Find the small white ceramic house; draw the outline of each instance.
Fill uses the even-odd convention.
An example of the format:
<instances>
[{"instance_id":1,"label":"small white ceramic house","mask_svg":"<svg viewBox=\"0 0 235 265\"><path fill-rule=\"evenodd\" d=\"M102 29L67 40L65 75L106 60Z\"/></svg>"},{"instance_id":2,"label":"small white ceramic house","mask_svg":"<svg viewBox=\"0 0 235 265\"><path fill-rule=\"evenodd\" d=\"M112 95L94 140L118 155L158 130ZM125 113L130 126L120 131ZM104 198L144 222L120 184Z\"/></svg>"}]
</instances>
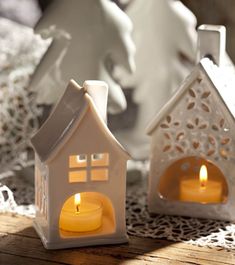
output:
<instances>
[{"instance_id":1,"label":"small white ceramic house","mask_svg":"<svg viewBox=\"0 0 235 265\"><path fill-rule=\"evenodd\" d=\"M235 78L235 69L225 51L225 28L221 26L202 25L198 31L198 63L176 93L157 115L148 128L148 133L151 137L151 162L149 180L148 201L149 211L153 213L159 213L228 220L235 220L235 94L234 90Z\"/></svg>"},{"instance_id":2,"label":"small white ceramic house","mask_svg":"<svg viewBox=\"0 0 235 265\"><path fill-rule=\"evenodd\" d=\"M49 249L64 248L90 245L122 243L127 241L125 217L126 163L130 157L109 130L106 124L106 114L108 90L106 83L99 81L86 81L81 88L75 81L71 80L65 92L47 120L32 139L32 143L36 154L35 172L36 210L35 227L45 247Z\"/></svg>"}]
</instances>

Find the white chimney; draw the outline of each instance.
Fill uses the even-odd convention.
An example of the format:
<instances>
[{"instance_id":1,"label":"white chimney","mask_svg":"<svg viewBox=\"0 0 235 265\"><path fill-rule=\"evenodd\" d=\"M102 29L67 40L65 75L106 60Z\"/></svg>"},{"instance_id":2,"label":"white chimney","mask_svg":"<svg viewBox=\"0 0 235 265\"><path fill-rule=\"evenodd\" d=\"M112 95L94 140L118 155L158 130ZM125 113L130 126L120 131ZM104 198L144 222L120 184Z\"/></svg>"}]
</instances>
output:
<instances>
[{"instance_id":1,"label":"white chimney","mask_svg":"<svg viewBox=\"0 0 235 265\"><path fill-rule=\"evenodd\" d=\"M90 95L94 102L97 109L98 109L99 113L106 123L107 119L107 110L108 92L108 86L105 82L101 81L92 80L88 80L84 82L83 87L86 92Z\"/></svg>"},{"instance_id":2,"label":"white chimney","mask_svg":"<svg viewBox=\"0 0 235 265\"><path fill-rule=\"evenodd\" d=\"M225 56L226 48L226 29L224 26L216 25L201 25L198 29L198 45L197 62L199 62L202 58L207 57L211 58L214 62L215 63L219 66L223 65Z\"/></svg>"}]
</instances>

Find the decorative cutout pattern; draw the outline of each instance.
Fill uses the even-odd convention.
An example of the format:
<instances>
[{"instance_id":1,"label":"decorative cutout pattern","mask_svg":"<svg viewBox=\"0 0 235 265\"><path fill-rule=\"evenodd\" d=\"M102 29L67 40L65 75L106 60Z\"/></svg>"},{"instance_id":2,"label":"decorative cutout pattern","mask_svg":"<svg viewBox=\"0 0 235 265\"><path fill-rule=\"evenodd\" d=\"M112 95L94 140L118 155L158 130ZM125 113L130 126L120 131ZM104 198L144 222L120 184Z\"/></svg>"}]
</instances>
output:
<instances>
[{"instance_id":1,"label":"decorative cutout pattern","mask_svg":"<svg viewBox=\"0 0 235 265\"><path fill-rule=\"evenodd\" d=\"M176 157L180 154L187 154L189 155L194 154L207 156L216 160L216 161L223 160L228 160L231 152L231 145L232 139L228 136L229 128L229 124L227 123L222 110L218 108L220 106L214 106L217 101L213 99L214 95L210 90L210 85L200 78L196 81L174 108L165 118L160 124L159 129L163 139L162 151L165 155L167 160Z\"/></svg>"},{"instance_id":2,"label":"decorative cutout pattern","mask_svg":"<svg viewBox=\"0 0 235 265\"><path fill-rule=\"evenodd\" d=\"M188 93L190 97L190 102L187 106L187 109L190 110L195 108L196 106L197 99L201 100L201 109L205 111L206 112L210 112L210 109L205 100L211 95L210 91L207 91L200 93L201 91L197 94L193 88L190 88L188 92ZM199 84L201 82L200 80Z\"/></svg>"},{"instance_id":3,"label":"decorative cutout pattern","mask_svg":"<svg viewBox=\"0 0 235 265\"><path fill-rule=\"evenodd\" d=\"M171 133L164 133L165 140L166 138L167 140L167 144L164 146L162 151L165 152L172 150L170 151L175 150L181 153L184 153L183 146L181 146L182 142L182 141L184 138L185 133L182 131L179 132L175 134L175 135Z\"/></svg>"}]
</instances>

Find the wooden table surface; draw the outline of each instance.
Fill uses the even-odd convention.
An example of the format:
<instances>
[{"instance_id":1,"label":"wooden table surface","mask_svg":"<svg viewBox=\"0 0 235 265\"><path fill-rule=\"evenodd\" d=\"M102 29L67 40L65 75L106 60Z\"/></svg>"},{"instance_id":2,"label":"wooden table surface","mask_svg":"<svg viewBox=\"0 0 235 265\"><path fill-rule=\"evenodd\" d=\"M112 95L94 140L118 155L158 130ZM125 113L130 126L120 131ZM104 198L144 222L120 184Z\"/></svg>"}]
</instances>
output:
<instances>
[{"instance_id":1,"label":"wooden table surface","mask_svg":"<svg viewBox=\"0 0 235 265\"><path fill-rule=\"evenodd\" d=\"M147 239L134 237L130 237L130 240L128 244L93 247L87 247L74 249L60 250L45 250L32 225L32 219L20 216L15 216L8 214L0 214L0 265L41 265L64 264L90 264L99 265L126 264L130 265L143 264L158 264L162 265L169 264L179 265L186 264L192 265L199 264L211 265L218 264L235 264L235 251L229 252L225 250L212 249L205 247L198 247L183 243L176 243L164 240L156 239Z\"/></svg>"}]
</instances>

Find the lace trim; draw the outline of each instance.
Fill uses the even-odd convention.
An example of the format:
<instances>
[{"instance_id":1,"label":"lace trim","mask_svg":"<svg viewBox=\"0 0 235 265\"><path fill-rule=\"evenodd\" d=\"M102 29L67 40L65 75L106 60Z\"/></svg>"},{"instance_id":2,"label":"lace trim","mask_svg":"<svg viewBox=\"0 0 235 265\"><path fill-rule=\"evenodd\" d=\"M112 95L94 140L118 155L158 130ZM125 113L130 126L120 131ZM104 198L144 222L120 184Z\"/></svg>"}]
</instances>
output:
<instances>
[{"instance_id":1,"label":"lace trim","mask_svg":"<svg viewBox=\"0 0 235 265\"><path fill-rule=\"evenodd\" d=\"M37 106L36 101L37 92L29 90L29 85L30 79L41 59L50 45L51 40L43 40L39 35L35 35L31 29L10 21L6 19L0 18L0 102L1 106L0 111L0 118L1 122L0 127L0 173L0 177L10 175L12 170L19 167L23 167L32 164L28 156L27 150L30 146L28 139L39 126L38 118L41 114L41 109Z\"/></svg>"},{"instance_id":2,"label":"lace trim","mask_svg":"<svg viewBox=\"0 0 235 265\"><path fill-rule=\"evenodd\" d=\"M227 221L222 221L175 216L159 215L151 216L148 211L146 202L147 196L146 192L147 186L145 182L141 185L134 185L128 188L127 197L127 230L129 235L140 237L144 237L156 239L165 239L177 242L186 242L194 245L203 246L224 248L229 250L235 249L235 224Z\"/></svg>"},{"instance_id":3,"label":"lace trim","mask_svg":"<svg viewBox=\"0 0 235 265\"><path fill-rule=\"evenodd\" d=\"M150 216L147 209L146 200L146 180L142 183L130 185L127 188L127 206L126 217L128 234L139 237L165 239L177 242L186 242L195 245L213 247L217 247L229 250L235 249L235 224L230 222L185 217L169 216L164 215ZM2 186L0 186L0 212L6 212L6 211L32 217L35 215L34 200L34 190L33 186L23 179L15 176L2 179ZM14 201L13 193L15 197Z\"/></svg>"}]
</instances>

